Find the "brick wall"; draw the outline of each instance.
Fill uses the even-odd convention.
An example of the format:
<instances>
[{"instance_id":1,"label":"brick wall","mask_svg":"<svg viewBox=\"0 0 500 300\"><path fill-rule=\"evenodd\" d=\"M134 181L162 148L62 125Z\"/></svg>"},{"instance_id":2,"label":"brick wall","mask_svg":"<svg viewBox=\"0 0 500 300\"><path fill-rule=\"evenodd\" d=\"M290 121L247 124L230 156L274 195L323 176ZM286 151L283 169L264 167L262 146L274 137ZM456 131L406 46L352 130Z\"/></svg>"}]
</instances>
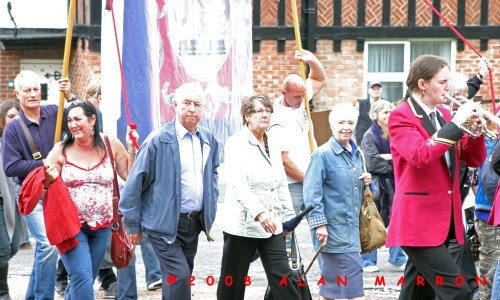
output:
<instances>
[{"instance_id":1,"label":"brick wall","mask_svg":"<svg viewBox=\"0 0 500 300\"><path fill-rule=\"evenodd\" d=\"M315 99L315 111L329 110L333 104L340 101L351 101L364 97L362 85L363 81L363 53L356 51L356 40L343 40L340 52L332 52L332 41L318 40L316 55L324 65L327 75L327 85ZM266 94L273 98L280 94L282 79L290 72L298 73L298 67L293 57L295 46L294 41L286 41L284 53L277 52L277 46L275 41L261 41L261 52L253 54L254 91ZM472 76L478 72L479 68L478 56L466 47L465 51L457 52L456 71ZM500 99L500 44L500 40L491 39L488 44L488 50L480 54L494 61L494 72L496 99ZM391 4L391 17L390 21L392 26L407 26L407 0L393 0ZM367 26L381 27L382 19L381 0L366 0L367 5L365 22ZM318 26L331 26L334 11L332 0L318 1ZM261 23L266 26L274 26L277 22L277 5L270 0L263 0L262 4ZM347 26L356 26L357 20L357 2L344 0L342 4L342 25ZM480 0L467 0L466 5L466 12L465 21L467 25L479 25L480 17ZM422 1L416 1L416 26L431 26L433 13ZM457 17L456 12L457 0L442 0L441 5L441 11L452 23L456 23ZM500 25L500 8L494 5L495 1L490 1L490 11L489 23L493 25ZM486 79L478 95L486 99L491 99L489 83ZM292 23L289 2L287 2L286 23L289 27ZM479 50L479 40L470 40L475 48ZM300 7L300 0L296 3Z\"/></svg>"},{"instance_id":2,"label":"brick wall","mask_svg":"<svg viewBox=\"0 0 500 300\"><path fill-rule=\"evenodd\" d=\"M99 78L101 73L100 68L101 59L100 58L100 53L89 51L88 42L86 41L79 40L77 44L77 49L72 52L70 63L70 70L69 75L72 82L72 89L75 95L80 98L85 98L85 90L88 84L92 79Z\"/></svg>"},{"instance_id":3,"label":"brick wall","mask_svg":"<svg viewBox=\"0 0 500 300\"><path fill-rule=\"evenodd\" d=\"M15 99L16 97L14 89L7 88L7 80L13 80L20 71L20 53L16 51L0 51L0 100Z\"/></svg>"}]
</instances>

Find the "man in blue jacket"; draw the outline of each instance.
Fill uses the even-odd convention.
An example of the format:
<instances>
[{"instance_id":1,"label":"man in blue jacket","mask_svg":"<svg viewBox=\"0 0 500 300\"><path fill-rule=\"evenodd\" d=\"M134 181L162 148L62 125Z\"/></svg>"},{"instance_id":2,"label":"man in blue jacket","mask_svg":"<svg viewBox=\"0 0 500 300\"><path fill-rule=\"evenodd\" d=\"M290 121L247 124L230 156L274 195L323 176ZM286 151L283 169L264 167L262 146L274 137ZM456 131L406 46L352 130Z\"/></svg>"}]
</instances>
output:
<instances>
[{"instance_id":1,"label":"man in blue jacket","mask_svg":"<svg viewBox=\"0 0 500 300\"><path fill-rule=\"evenodd\" d=\"M200 231L204 231L210 241L209 232L215 219L218 190L219 143L210 131L198 125L202 115L203 104L202 100L203 90L199 83L192 82L182 85L176 91L172 102L176 112L176 119L150 134L140 148L133 168L123 189L119 207L124 217L124 221L131 243L138 244L142 236L142 231L146 232L159 259L163 282L170 283L162 285L162 299L191 299L191 289L188 281L193 269Z\"/></svg>"}]
</instances>

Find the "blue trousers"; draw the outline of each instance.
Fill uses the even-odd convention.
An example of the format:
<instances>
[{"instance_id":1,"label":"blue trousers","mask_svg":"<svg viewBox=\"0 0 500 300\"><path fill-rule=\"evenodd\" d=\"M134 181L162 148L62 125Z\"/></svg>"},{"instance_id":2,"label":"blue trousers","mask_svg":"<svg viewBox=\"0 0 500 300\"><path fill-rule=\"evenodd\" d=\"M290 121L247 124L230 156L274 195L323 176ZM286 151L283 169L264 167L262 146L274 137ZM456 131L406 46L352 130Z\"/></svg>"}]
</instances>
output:
<instances>
[{"instance_id":1,"label":"blue trousers","mask_svg":"<svg viewBox=\"0 0 500 300\"><path fill-rule=\"evenodd\" d=\"M68 273L69 277L69 283L65 292L65 299L73 299L82 300L86 299L93 300L94 296L93 284L101 265L105 253L108 240L111 232L109 227L96 230L91 230L84 222L80 232L76 237L79 242L78 246L62 254L61 257Z\"/></svg>"},{"instance_id":2,"label":"blue trousers","mask_svg":"<svg viewBox=\"0 0 500 300\"><path fill-rule=\"evenodd\" d=\"M162 279L159 262L149 238L147 234L143 232L140 244L143 261L146 273L146 284L149 285L149 284ZM133 299L138 299L136 273L135 264L136 258L135 253L133 259L128 268L118 269L118 300Z\"/></svg>"},{"instance_id":3,"label":"blue trousers","mask_svg":"<svg viewBox=\"0 0 500 300\"><path fill-rule=\"evenodd\" d=\"M54 289L56 277L56 269L58 254L58 252L55 246L51 246L47 238L44 220L42 203L43 196L33 211L28 215L24 216L25 224L36 241L34 262L25 298L27 300L54 299ZM20 192L21 186L17 184L16 189L16 198L18 198Z\"/></svg>"},{"instance_id":4,"label":"blue trousers","mask_svg":"<svg viewBox=\"0 0 500 300\"><path fill-rule=\"evenodd\" d=\"M160 233L152 231L145 230L150 239L151 243L160 263L163 284L162 289L162 300L173 299L191 299L191 287L189 284L189 278L192 273L194 266L194 260L197 250L198 242L198 238L201 231L201 223L199 219L188 219L180 217L178 222L177 235L175 241L169 244ZM172 276L175 276L175 284L174 281Z\"/></svg>"}]
</instances>

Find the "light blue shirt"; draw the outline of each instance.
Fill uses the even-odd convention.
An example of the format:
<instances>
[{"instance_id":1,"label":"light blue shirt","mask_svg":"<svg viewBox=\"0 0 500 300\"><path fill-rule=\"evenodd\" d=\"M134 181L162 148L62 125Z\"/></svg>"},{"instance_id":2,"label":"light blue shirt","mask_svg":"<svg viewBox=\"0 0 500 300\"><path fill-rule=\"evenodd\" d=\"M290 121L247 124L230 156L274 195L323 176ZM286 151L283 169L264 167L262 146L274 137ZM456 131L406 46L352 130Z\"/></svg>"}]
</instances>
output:
<instances>
[{"instance_id":1,"label":"light blue shirt","mask_svg":"<svg viewBox=\"0 0 500 300\"><path fill-rule=\"evenodd\" d=\"M175 125L177 138L179 145L181 172L181 195L182 199L180 212L183 213L194 211L201 211L203 207L203 166L202 147L198 130L194 134L190 132L176 120Z\"/></svg>"}]
</instances>

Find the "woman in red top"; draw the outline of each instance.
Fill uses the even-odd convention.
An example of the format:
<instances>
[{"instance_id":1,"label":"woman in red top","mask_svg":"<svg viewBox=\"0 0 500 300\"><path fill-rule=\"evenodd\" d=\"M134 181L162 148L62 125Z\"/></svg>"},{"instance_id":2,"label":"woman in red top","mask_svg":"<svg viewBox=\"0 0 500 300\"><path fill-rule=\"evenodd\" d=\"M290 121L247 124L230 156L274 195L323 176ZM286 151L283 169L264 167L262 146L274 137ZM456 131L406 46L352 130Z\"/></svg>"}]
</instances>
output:
<instances>
[{"instance_id":1,"label":"woman in red top","mask_svg":"<svg viewBox=\"0 0 500 300\"><path fill-rule=\"evenodd\" d=\"M468 286L455 284L455 279L461 272L448 251L447 246L449 239L456 239L459 244L463 243L464 233L459 185L459 159L472 167L479 167L486 157L484 137L472 138L463 133L459 127L470 118L476 115L477 104L470 102L463 105L452 118L448 110L440 106L446 101L445 95L449 92L449 72L448 63L442 58L431 55L425 55L417 58L412 65L406 82L408 89L406 100L403 104L393 111L389 119L389 129L396 187L386 245L389 247L402 246L409 258L405 270L405 284L401 287L400 299L448 299L469 299Z\"/></svg>"}]
</instances>

